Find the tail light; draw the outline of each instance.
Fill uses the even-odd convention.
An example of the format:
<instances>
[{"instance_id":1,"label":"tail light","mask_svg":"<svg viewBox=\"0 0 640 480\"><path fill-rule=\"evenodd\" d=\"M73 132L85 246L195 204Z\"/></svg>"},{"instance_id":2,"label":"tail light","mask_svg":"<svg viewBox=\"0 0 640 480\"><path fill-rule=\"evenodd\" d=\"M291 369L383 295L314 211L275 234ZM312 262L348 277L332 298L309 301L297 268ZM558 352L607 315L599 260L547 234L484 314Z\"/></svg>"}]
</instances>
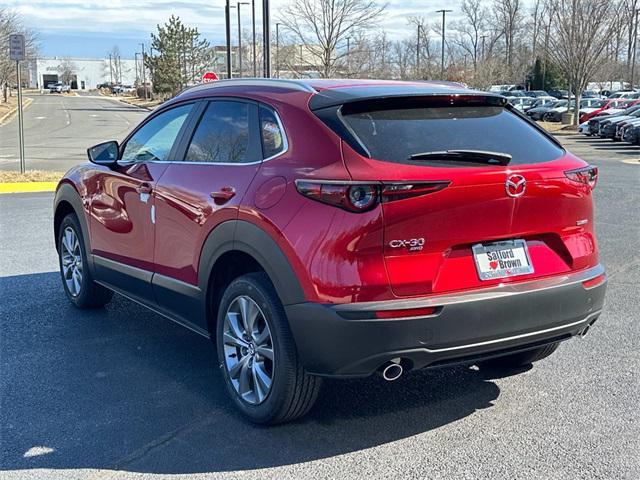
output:
<instances>
[{"instance_id":1,"label":"tail light","mask_svg":"<svg viewBox=\"0 0 640 480\"><path fill-rule=\"evenodd\" d=\"M314 200L341 208L348 211L356 213L365 212L372 209L379 203L401 200L436 192L445 188L449 185L450 181L416 182L379 182L375 183L344 181L338 181L296 180L296 187L299 193Z\"/></svg>"},{"instance_id":2,"label":"tail light","mask_svg":"<svg viewBox=\"0 0 640 480\"><path fill-rule=\"evenodd\" d=\"M568 179L572 181L584 184L588 186L592 189L596 186L598 175L598 168L594 166L589 166L578 169L566 171L565 174Z\"/></svg>"}]
</instances>

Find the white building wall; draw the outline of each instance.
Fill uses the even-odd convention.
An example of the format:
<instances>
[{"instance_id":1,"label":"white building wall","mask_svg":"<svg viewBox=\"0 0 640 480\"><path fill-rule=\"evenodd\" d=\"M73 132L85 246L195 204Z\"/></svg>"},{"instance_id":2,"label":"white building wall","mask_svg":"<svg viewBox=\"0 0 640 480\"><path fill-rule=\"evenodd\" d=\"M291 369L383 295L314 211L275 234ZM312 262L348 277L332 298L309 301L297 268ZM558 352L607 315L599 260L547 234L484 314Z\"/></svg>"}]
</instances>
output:
<instances>
[{"instance_id":1,"label":"white building wall","mask_svg":"<svg viewBox=\"0 0 640 480\"><path fill-rule=\"evenodd\" d=\"M97 85L111 81L109 65L109 58L101 59L69 58L74 66L74 73L77 77L78 90L82 88L83 81L86 89L95 89ZM30 87L37 88L44 86L42 80L44 75L59 75L59 67L63 59L56 57L51 58L40 58L31 64L29 73ZM122 74L121 84L126 85L134 85L136 81L136 66L134 60L126 59L120 59ZM116 82L115 77L112 81Z\"/></svg>"}]
</instances>

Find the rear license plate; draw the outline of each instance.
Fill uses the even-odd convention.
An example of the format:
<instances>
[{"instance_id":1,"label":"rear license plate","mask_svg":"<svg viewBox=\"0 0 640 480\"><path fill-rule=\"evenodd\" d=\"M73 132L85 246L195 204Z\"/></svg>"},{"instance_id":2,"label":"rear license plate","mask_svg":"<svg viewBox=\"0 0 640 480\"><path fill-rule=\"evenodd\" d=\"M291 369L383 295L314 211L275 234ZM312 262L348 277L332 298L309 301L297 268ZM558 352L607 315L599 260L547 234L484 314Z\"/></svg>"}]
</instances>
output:
<instances>
[{"instance_id":1,"label":"rear license plate","mask_svg":"<svg viewBox=\"0 0 640 480\"><path fill-rule=\"evenodd\" d=\"M533 273L534 270L529 257L526 242L520 238L515 240L504 241L488 244L477 244L472 246L473 255L480 280L486 280L509 277Z\"/></svg>"}]
</instances>

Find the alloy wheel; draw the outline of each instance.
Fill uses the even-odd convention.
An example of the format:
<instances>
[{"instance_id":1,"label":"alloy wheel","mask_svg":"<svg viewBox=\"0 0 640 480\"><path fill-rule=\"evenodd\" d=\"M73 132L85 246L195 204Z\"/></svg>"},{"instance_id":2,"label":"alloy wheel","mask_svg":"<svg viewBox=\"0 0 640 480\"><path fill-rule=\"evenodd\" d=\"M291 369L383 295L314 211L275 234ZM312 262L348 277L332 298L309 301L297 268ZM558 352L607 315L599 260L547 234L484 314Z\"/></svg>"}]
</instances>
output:
<instances>
[{"instance_id":1,"label":"alloy wheel","mask_svg":"<svg viewBox=\"0 0 640 480\"><path fill-rule=\"evenodd\" d=\"M233 386L238 395L249 404L260 404L266 399L271 389L273 381L273 373L274 353L271 333L264 314L256 302L248 296L241 295L235 298L230 304L225 315L223 330L223 340L226 371Z\"/></svg>"},{"instance_id":2,"label":"alloy wheel","mask_svg":"<svg viewBox=\"0 0 640 480\"><path fill-rule=\"evenodd\" d=\"M68 290L72 297L77 297L80 293L82 285L83 271L83 265L81 249L78 237L72 227L68 226L64 229L61 243L60 252L63 277Z\"/></svg>"}]
</instances>

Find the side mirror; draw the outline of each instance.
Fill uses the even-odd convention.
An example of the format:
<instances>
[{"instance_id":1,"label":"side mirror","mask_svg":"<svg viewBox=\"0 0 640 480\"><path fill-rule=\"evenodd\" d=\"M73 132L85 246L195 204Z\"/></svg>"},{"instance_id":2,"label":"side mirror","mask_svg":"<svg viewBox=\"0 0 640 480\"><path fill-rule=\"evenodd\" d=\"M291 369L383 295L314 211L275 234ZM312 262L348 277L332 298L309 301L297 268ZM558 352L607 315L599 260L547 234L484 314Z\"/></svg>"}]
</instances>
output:
<instances>
[{"instance_id":1,"label":"side mirror","mask_svg":"<svg viewBox=\"0 0 640 480\"><path fill-rule=\"evenodd\" d=\"M119 154L119 146L117 141L108 141L94 146L87 149L88 158L92 163L109 167L115 166L117 162Z\"/></svg>"}]
</instances>

